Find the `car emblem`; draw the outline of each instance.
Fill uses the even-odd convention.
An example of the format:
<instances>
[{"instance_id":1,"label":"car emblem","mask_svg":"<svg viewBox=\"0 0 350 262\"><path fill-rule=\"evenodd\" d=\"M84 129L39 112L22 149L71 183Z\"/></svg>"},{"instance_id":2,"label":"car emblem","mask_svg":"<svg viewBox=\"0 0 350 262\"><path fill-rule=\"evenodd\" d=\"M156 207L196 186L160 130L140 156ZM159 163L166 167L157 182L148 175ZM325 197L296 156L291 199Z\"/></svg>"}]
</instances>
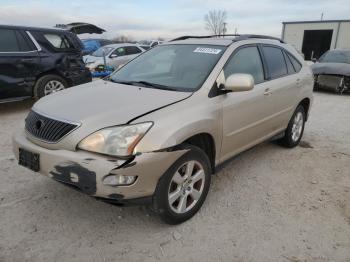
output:
<instances>
[{"instance_id":1,"label":"car emblem","mask_svg":"<svg viewBox=\"0 0 350 262\"><path fill-rule=\"evenodd\" d=\"M38 131L39 130L44 126L44 121L40 119L36 121L35 123L35 127Z\"/></svg>"}]
</instances>

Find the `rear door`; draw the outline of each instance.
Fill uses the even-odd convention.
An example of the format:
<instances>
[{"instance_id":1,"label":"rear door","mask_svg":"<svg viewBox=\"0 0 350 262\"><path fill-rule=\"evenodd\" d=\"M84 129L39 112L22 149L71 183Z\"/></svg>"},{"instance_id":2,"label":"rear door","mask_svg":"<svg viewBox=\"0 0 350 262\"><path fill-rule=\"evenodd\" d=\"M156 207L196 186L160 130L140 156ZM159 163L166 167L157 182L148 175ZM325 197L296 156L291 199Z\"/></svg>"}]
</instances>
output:
<instances>
[{"instance_id":1,"label":"rear door","mask_svg":"<svg viewBox=\"0 0 350 262\"><path fill-rule=\"evenodd\" d=\"M274 130L286 128L297 102L299 96L298 93L298 75L294 69L293 65L286 55L284 50L280 47L272 45L262 45L263 55L267 68L269 83L269 87L271 94L271 98L274 108L273 120L271 123Z\"/></svg>"},{"instance_id":2,"label":"rear door","mask_svg":"<svg viewBox=\"0 0 350 262\"><path fill-rule=\"evenodd\" d=\"M40 60L38 54L38 50L26 32L19 30L3 27L5 28L0 28L0 100L32 96L32 88L35 81L37 66Z\"/></svg>"}]
</instances>

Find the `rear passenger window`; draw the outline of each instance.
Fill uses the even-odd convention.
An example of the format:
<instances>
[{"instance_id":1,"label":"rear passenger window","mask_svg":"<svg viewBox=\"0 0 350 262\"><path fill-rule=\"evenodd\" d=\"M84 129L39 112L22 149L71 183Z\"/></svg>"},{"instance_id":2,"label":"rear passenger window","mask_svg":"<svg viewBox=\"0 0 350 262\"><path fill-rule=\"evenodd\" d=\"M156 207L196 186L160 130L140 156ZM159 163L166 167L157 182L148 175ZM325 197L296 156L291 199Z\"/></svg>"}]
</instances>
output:
<instances>
[{"instance_id":1,"label":"rear passenger window","mask_svg":"<svg viewBox=\"0 0 350 262\"><path fill-rule=\"evenodd\" d=\"M287 74L287 69L284 57L281 49L279 48L267 46L263 46L263 49L265 58L269 72L270 76L272 79L277 78L283 76Z\"/></svg>"},{"instance_id":2,"label":"rear passenger window","mask_svg":"<svg viewBox=\"0 0 350 262\"><path fill-rule=\"evenodd\" d=\"M295 58L291 55L289 54L287 54L292 63L294 68L296 72L299 72L301 70L302 66L300 62Z\"/></svg>"},{"instance_id":3,"label":"rear passenger window","mask_svg":"<svg viewBox=\"0 0 350 262\"><path fill-rule=\"evenodd\" d=\"M5 29L0 29L0 52L19 52L21 51L19 46L18 43L15 30Z\"/></svg>"},{"instance_id":4,"label":"rear passenger window","mask_svg":"<svg viewBox=\"0 0 350 262\"><path fill-rule=\"evenodd\" d=\"M128 46L130 47L126 47L126 54L128 55L132 55L137 54L142 52L140 49L135 46Z\"/></svg>"},{"instance_id":5,"label":"rear passenger window","mask_svg":"<svg viewBox=\"0 0 350 262\"><path fill-rule=\"evenodd\" d=\"M44 36L49 43L53 46L58 49L70 49L74 47L72 45L64 35L54 34L44 34Z\"/></svg>"},{"instance_id":6,"label":"rear passenger window","mask_svg":"<svg viewBox=\"0 0 350 262\"><path fill-rule=\"evenodd\" d=\"M258 49L257 47L246 47L237 51L232 58L231 57L224 69L224 74L226 78L232 74L239 73L243 73L252 75L256 84L260 83L264 81L264 74L263 67Z\"/></svg>"}]
</instances>

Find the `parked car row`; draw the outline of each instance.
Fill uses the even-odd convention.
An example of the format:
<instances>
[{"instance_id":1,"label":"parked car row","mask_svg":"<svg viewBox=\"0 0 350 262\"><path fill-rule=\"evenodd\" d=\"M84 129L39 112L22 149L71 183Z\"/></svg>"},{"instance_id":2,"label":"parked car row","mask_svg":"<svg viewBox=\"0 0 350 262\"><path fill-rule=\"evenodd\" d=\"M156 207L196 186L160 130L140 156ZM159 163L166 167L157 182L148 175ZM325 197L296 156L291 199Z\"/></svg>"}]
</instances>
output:
<instances>
[{"instance_id":1,"label":"parked car row","mask_svg":"<svg viewBox=\"0 0 350 262\"><path fill-rule=\"evenodd\" d=\"M92 71L96 71L103 70L105 65L113 70L117 69L119 66L123 65L140 54L146 50L136 44L126 43L121 44L113 44L104 46L100 48L94 52L90 55L84 56L83 60L88 68Z\"/></svg>"},{"instance_id":2,"label":"parked car row","mask_svg":"<svg viewBox=\"0 0 350 262\"><path fill-rule=\"evenodd\" d=\"M89 55L91 54L100 48L104 46L114 44L118 44L118 43L111 40L99 38L93 39L94 38L90 38L88 39L84 39L82 40L84 47L83 51L83 55ZM142 40L144 41L140 41L136 44L142 48L142 49L147 50L159 44L163 43L163 41L156 40L152 40L148 41L149 40Z\"/></svg>"},{"instance_id":3,"label":"parked car row","mask_svg":"<svg viewBox=\"0 0 350 262\"><path fill-rule=\"evenodd\" d=\"M0 102L20 100L32 97L38 99L46 95L77 85L91 81L91 73L101 72L110 73L147 50L164 42L156 40L148 41L141 41L136 44L129 43L113 44L111 40L103 39L86 39L82 41L73 33L67 30L12 26L0 26ZM315 89L326 89L341 93L350 91L350 50L339 50L328 50L312 67L315 79ZM82 58L82 54L88 54ZM161 66L160 60L157 66Z\"/></svg>"},{"instance_id":4,"label":"parked car row","mask_svg":"<svg viewBox=\"0 0 350 262\"><path fill-rule=\"evenodd\" d=\"M0 26L0 102L5 102L17 100L21 100L32 97L37 99L69 87L85 83L92 81L91 75L88 69L86 68L81 55L82 43L76 35L68 31L59 29L47 29L30 27L8 26Z\"/></svg>"},{"instance_id":5,"label":"parked car row","mask_svg":"<svg viewBox=\"0 0 350 262\"><path fill-rule=\"evenodd\" d=\"M140 44L122 43L124 44L112 44L113 41L105 39L86 39L82 41L71 31L57 27L60 29L54 29L14 26L8 26L4 25L0 27L0 102L5 102L21 100L29 98L33 98L37 99L69 87L85 83L92 81L91 73L105 71L109 73L118 68L148 49L161 43L161 41L151 41L143 44L143 48Z\"/></svg>"}]
</instances>

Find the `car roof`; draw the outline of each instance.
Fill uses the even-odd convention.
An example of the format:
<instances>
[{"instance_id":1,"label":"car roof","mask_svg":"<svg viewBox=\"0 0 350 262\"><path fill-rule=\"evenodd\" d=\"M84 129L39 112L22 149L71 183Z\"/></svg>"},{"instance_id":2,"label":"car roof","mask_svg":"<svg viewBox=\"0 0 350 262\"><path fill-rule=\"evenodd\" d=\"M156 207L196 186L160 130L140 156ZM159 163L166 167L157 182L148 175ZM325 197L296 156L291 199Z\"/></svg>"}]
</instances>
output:
<instances>
[{"instance_id":1,"label":"car roof","mask_svg":"<svg viewBox=\"0 0 350 262\"><path fill-rule=\"evenodd\" d=\"M69 31L64 29L58 28L53 28L35 27L24 26L8 25L0 25L0 28L12 29L14 30L16 29L30 31L36 31L53 32L61 32L70 33Z\"/></svg>"},{"instance_id":2,"label":"car roof","mask_svg":"<svg viewBox=\"0 0 350 262\"><path fill-rule=\"evenodd\" d=\"M140 46L139 44L127 43L120 43L116 44L109 44L102 47L110 47L115 48L127 46L135 46L139 47Z\"/></svg>"}]
</instances>

